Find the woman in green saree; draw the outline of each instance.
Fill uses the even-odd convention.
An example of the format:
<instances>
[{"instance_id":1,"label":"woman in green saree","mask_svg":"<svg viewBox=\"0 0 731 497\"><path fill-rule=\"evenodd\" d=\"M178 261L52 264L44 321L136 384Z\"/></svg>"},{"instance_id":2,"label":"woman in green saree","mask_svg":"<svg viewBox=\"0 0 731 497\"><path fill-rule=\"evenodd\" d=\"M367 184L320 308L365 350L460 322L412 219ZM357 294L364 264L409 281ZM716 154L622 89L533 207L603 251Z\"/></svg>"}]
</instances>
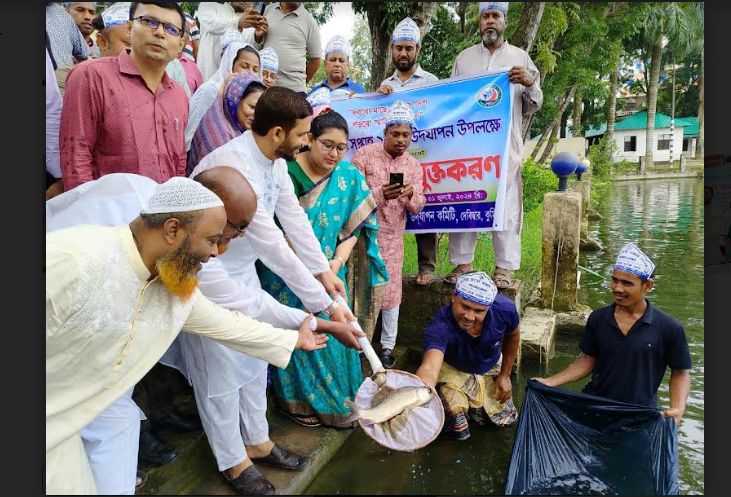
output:
<instances>
[{"instance_id":1,"label":"woman in green saree","mask_svg":"<svg viewBox=\"0 0 731 497\"><path fill-rule=\"evenodd\" d=\"M377 309L389 278L376 241L377 230L376 203L362 173L351 163L341 160L348 148L348 129L346 120L336 112L327 109L312 120L310 136L310 150L297 155L297 160L288 162L289 174L302 207L309 218L316 236L320 241L323 252L330 261L330 268L344 281L355 280L355 289L346 284L347 300L367 334L374 320L372 311ZM295 352L286 369L271 368L271 379L275 401L279 409L299 423L308 426L324 425L337 428L352 428L357 422L345 422L351 411L345 405L345 400L353 400L364 378L358 351L347 348L335 340L331 340L325 349L304 353ZM303 304L278 276L262 265L257 265L262 288L283 304L304 309ZM348 261L354 252L358 252L358 269L348 278ZM357 293L356 305L353 309L352 293Z\"/></svg>"}]
</instances>

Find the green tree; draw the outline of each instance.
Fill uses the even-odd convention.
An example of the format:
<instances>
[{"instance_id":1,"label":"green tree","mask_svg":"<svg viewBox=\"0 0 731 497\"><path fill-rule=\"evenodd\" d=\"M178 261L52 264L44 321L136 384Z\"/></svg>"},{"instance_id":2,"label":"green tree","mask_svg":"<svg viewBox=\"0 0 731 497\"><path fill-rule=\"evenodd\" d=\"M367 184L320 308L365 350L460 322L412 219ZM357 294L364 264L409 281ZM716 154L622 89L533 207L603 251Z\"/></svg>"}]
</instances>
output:
<instances>
[{"instance_id":1,"label":"green tree","mask_svg":"<svg viewBox=\"0 0 731 497\"><path fill-rule=\"evenodd\" d=\"M366 17L359 13L356 17L353 36L350 41L352 52L350 66L351 77L357 82L367 87L371 77L371 66L372 54L370 34Z\"/></svg>"},{"instance_id":2,"label":"green tree","mask_svg":"<svg viewBox=\"0 0 731 497\"><path fill-rule=\"evenodd\" d=\"M333 2L305 2L304 4L305 8L314 18L319 25L323 25L332 17L333 13Z\"/></svg>"}]
</instances>

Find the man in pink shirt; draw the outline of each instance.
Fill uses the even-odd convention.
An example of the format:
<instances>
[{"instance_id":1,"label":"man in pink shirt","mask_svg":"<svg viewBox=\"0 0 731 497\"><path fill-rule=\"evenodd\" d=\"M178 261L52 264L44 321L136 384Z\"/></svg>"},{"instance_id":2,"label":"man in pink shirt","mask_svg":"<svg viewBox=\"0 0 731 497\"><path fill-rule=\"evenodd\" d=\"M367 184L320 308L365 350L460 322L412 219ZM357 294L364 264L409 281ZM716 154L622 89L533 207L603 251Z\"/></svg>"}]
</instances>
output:
<instances>
[{"instance_id":1,"label":"man in pink shirt","mask_svg":"<svg viewBox=\"0 0 731 497\"><path fill-rule=\"evenodd\" d=\"M389 275L389 281L381 306L382 327L381 342L381 361L386 368L392 368L396 360L392 353L397 339L399 309L402 297L402 270L404 254L403 238L406 222L406 211L415 214L421 211L426 203L422 183L422 170L420 164L407 150L411 143L412 131L415 120L413 109L405 102L398 100L389 108L386 117L383 141L364 146L355 153L352 163L362 171L377 203L377 216L379 228L377 241Z\"/></svg>"},{"instance_id":2,"label":"man in pink shirt","mask_svg":"<svg viewBox=\"0 0 731 497\"><path fill-rule=\"evenodd\" d=\"M130 11L131 27L131 50L125 50L117 57L100 58L75 67L68 77L60 128L60 150L64 189L69 190L83 183L110 173L124 172L143 175L161 183L174 176L184 176L186 160L184 131L188 120L188 102L184 89L166 75L165 70L168 63L179 55L184 42L184 13L176 3L165 4L133 3Z\"/></svg>"}]
</instances>

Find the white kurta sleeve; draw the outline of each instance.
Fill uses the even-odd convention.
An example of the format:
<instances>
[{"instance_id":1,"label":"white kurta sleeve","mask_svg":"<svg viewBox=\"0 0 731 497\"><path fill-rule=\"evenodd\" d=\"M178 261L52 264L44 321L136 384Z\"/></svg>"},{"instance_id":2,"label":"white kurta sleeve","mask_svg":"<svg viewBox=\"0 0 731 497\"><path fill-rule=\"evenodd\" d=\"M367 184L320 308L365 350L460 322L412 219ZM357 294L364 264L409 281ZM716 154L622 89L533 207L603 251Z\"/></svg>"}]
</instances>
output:
<instances>
[{"instance_id":1,"label":"white kurta sleeve","mask_svg":"<svg viewBox=\"0 0 731 497\"><path fill-rule=\"evenodd\" d=\"M266 266L282 278L287 285L299 298L308 309L314 312L318 312L327 308L332 301L322 285L312 274L292 250L287 243L282 232L274 222L271 214L267 213L261 201L257 207L257 211L252 221L247 228L245 237L250 243L255 253ZM310 222L306 220L308 227Z\"/></svg>"},{"instance_id":2,"label":"white kurta sleeve","mask_svg":"<svg viewBox=\"0 0 731 497\"><path fill-rule=\"evenodd\" d=\"M329 263L323 252L319 241L314 234L309 219L300 205L294 191L293 185L286 174L282 183L275 208L275 213L287 236L291 241L297 255L312 274L318 274L330 270Z\"/></svg>"},{"instance_id":3,"label":"white kurta sleeve","mask_svg":"<svg viewBox=\"0 0 731 497\"><path fill-rule=\"evenodd\" d=\"M528 55L527 58L527 68L532 75L536 78L533 84L529 87L524 87L524 90L522 94L523 106L522 112L524 116L530 114L537 112L542 107L543 99L543 93L540 84L540 72Z\"/></svg>"},{"instance_id":4,"label":"white kurta sleeve","mask_svg":"<svg viewBox=\"0 0 731 497\"><path fill-rule=\"evenodd\" d=\"M213 302L228 309L236 310L251 318L264 321L274 326L289 329L295 329L299 327L308 314L303 311L283 305L262 289L247 287L241 282L230 277L222 262L217 259L212 259L204 265L198 276L200 291Z\"/></svg>"},{"instance_id":5,"label":"white kurta sleeve","mask_svg":"<svg viewBox=\"0 0 731 497\"><path fill-rule=\"evenodd\" d=\"M188 332L200 335L214 340L233 349L260 359L280 368L286 368L298 339L298 332L293 330L284 330L250 318L237 311L229 310L215 304L203 295L198 295L194 303L190 315L182 327Z\"/></svg>"},{"instance_id":6,"label":"white kurta sleeve","mask_svg":"<svg viewBox=\"0 0 731 497\"><path fill-rule=\"evenodd\" d=\"M238 25L239 15L234 12L221 11L215 3L211 2L203 2L200 6L197 12L197 17L200 23L202 29L215 35L223 35L227 29L237 29Z\"/></svg>"},{"instance_id":7,"label":"white kurta sleeve","mask_svg":"<svg viewBox=\"0 0 731 497\"><path fill-rule=\"evenodd\" d=\"M190 100L190 106L189 119L185 131L186 152L190 150L193 137L201 121L206 113L211 107L215 101L218 94L218 88L213 84L203 84L192 96Z\"/></svg>"}]
</instances>

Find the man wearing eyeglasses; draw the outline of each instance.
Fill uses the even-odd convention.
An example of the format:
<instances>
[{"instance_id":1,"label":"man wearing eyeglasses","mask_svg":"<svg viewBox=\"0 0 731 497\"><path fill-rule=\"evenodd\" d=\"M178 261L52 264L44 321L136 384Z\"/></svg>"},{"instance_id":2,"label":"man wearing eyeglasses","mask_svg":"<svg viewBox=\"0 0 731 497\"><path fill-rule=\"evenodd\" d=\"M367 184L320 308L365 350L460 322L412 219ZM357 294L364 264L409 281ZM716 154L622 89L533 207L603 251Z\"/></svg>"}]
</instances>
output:
<instances>
[{"instance_id":1,"label":"man wearing eyeglasses","mask_svg":"<svg viewBox=\"0 0 731 497\"><path fill-rule=\"evenodd\" d=\"M184 89L165 74L166 65L178 56L184 43L183 31L184 13L176 3L131 3L129 17L131 24L131 49L122 51L117 57L100 58L75 67L67 77L66 99L60 127L60 152L64 189L69 190L83 183L110 173L121 172L141 174L161 183L175 176L184 176L186 161L184 130L188 119L188 102Z\"/></svg>"}]
</instances>

